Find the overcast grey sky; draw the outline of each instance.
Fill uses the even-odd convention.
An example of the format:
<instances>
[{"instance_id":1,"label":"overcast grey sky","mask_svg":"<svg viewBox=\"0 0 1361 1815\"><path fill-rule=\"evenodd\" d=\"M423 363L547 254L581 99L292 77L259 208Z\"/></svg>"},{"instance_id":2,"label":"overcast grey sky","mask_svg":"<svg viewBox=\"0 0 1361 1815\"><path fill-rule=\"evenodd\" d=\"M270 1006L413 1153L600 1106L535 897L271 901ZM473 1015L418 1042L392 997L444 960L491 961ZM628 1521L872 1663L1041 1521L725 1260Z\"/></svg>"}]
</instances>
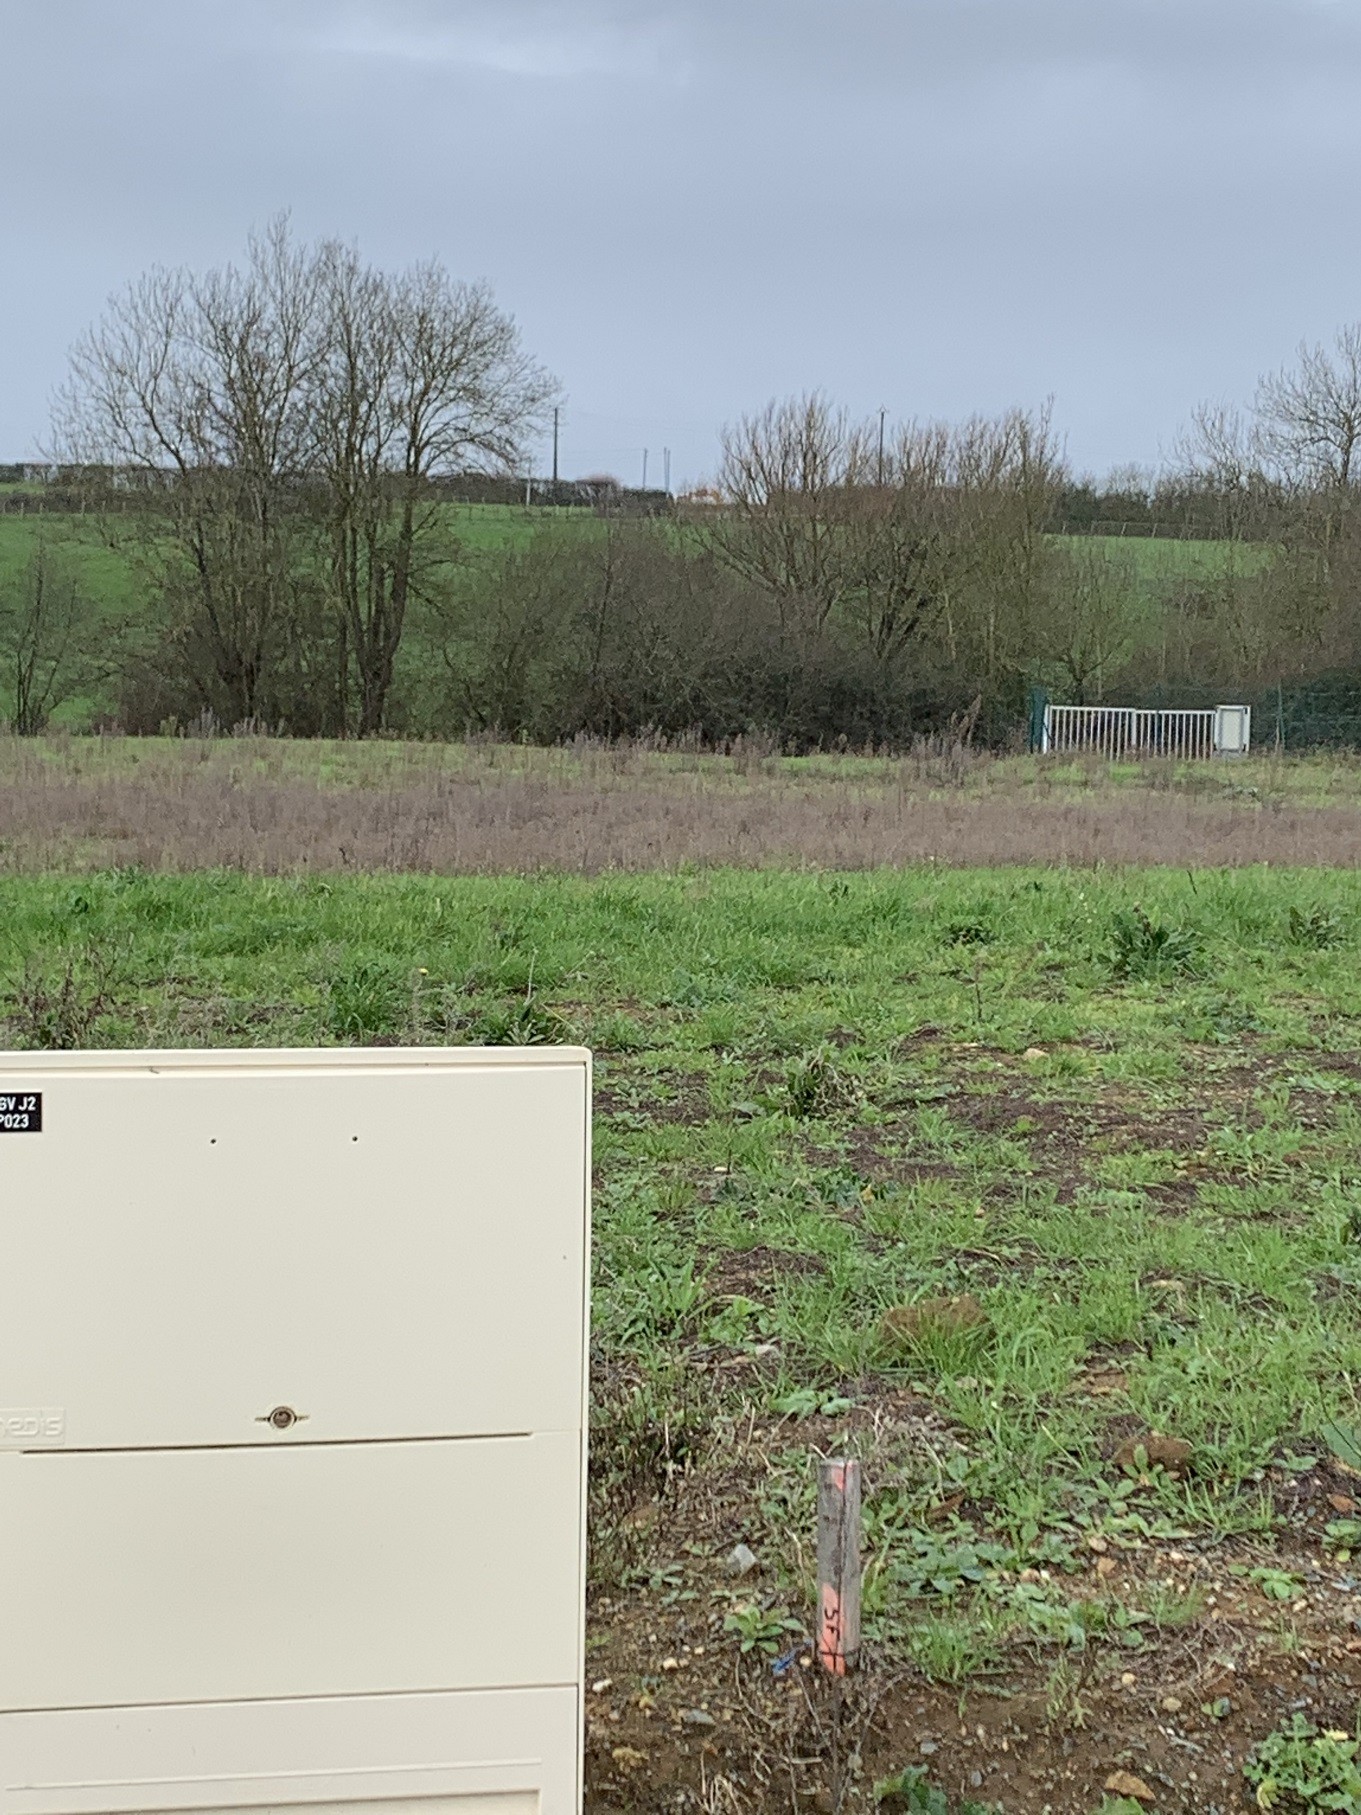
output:
<instances>
[{"instance_id":1,"label":"overcast grey sky","mask_svg":"<svg viewBox=\"0 0 1361 1815\"><path fill-rule=\"evenodd\" d=\"M303 235L340 235L385 264L438 254L459 276L486 277L565 387L564 471L612 470L636 484L647 445L655 479L665 445L682 480L713 467L718 425L774 395L819 386L861 411L954 416L1051 398L1078 466L1155 461L1200 396L1243 397L1260 371L1361 312L1361 0L0 0L0 459L39 447L68 344L116 286L153 262L207 264L237 253L250 227L287 207Z\"/></svg>"}]
</instances>

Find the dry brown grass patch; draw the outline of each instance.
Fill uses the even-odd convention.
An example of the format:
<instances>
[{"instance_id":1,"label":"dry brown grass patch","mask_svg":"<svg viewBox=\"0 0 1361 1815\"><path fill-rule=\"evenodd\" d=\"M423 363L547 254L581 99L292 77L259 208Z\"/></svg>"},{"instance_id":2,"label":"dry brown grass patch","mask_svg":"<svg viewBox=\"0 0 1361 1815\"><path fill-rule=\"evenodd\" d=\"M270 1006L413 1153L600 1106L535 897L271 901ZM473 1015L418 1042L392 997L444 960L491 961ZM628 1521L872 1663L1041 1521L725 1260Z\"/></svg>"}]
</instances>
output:
<instances>
[{"instance_id":1,"label":"dry brown grass patch","mask_svg":"<svg viewBox=\"0 0 1361 1815\"><path fill-rule=\"evenodd\" d=\"M1013 865L1346 866L1361 864L1361 797L1344 788L1280 791L1268 798L1208 767L1171 789L1160 772L1143 781L1010 760L973 759L952 777L923 762L826 759L810 768L766 756L716 758L597 749L539 752L491 746L309 746L254 739L216 743L88 739L49 743L0 740L0 868L14 872L131 865L164 870L223 868L270 874L342 870L472 873L645 871L684 865L853 869L933 863L951 867Z\"/></svg>"}]
</instances>

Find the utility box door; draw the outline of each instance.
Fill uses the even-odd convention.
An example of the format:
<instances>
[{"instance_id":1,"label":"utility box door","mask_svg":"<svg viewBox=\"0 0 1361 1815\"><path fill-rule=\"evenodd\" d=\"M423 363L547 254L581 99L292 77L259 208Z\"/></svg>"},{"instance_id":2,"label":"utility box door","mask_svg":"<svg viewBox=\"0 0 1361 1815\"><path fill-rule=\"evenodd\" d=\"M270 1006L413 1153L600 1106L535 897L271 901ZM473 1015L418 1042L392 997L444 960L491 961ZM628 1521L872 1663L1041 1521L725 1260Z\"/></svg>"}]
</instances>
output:
<instances>
[{"instance_id":1,"label":"utility box door","mask_svg":"<svg viewBox=\"0 0 1361 1815\"><path fill-rule=\"evenodd\" d=\"M1214 710L1213 733L1213 748L1217 754L1230 755L1243 755L1249 750L1251 710L1247 705L1217 706Z\"/></svg>"},{"instance_id":2,"label":"utility box door","mask_svg":"<svg viewBox=\"0 0 1361 1815\"><path fill-rule=\"evenodd\" d=\"M581 1704L574 1688L359 1697L38 1712L0 1716L0 1815L171 1815L177 1811L251 1810L261 1815L551 1815L578 1815Z\"/></svg>"},{"instance_id":3,"label":"utility box door","mask_svg":"<svg viewBox=\"0 0 1361 1815\"><path fill-rule=\"evenodd\" d=\"M575 1683L582 1665L580 1441L573 1433L529 1437L263 1448L0 1455L0 1505L9 1567L0 1655L0 1708L13 1710L545 1686Z\"/></svg>"},{"instance_id":4,"label":"utility box door","mask_svg":"<svg viewBox=\"0 0 1361 1815\"><path fill-rule=\"evenodd\" d=\"M38 1126L0 1131L0 1447L98 1449L299 1443L580 1431L583 1414L589 1056L571 1049L532 1053L450 1049L436 1052L11 1055L0 1060L0 1099L37 1103Z\"/></svg>"}]
</instances>

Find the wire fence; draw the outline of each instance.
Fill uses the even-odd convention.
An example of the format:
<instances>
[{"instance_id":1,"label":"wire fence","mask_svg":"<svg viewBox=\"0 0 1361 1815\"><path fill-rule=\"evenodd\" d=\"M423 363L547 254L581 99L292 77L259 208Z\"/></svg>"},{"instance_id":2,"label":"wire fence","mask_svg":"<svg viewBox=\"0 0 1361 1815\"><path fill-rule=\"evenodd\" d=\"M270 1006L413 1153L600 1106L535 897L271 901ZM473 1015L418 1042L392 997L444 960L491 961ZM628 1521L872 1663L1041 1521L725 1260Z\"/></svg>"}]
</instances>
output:
<instances>
[{"instance_id":1,"label":"wire fence","mask_svg":"<svg viewBox=\"0 0 1361 1815\"><path fill-rule=\"evenodd\" d=\"M1222 679L1201 684L1181 682L1154 685L1134 693L1125 693L1118 703L1149 709L1184 708L1211 710L1225 700L1240 700L1251 708L1254 751L1361 750L1361 672L1341 668L1308 678L1265 685Z\"/></svg>"},{"instance_id":2,"label":"wire fence","mask_svg":"<svg viewBox=\"0 0 1361 1815\"><path fill-rule=\"evenodd\" d=\"M1045 533L1067 537L1089 536L1106 539L1139 539L1193 541L1221 541L1229 538L1230 534L1222 523L1174 520L1070 519L1057 518L1045 523Z\"/></svg>"}]
</instances>

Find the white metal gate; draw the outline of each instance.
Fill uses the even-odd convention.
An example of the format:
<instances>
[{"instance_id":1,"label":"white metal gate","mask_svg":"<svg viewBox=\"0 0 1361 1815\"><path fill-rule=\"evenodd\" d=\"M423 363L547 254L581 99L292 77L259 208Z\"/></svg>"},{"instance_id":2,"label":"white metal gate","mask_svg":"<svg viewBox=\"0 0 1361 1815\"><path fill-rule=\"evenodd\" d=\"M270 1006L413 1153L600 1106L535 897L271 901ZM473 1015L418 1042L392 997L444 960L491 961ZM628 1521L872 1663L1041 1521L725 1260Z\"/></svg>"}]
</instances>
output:
<instances>
[{"instance_id":1,"label":"white metal gate","mask_svg":"<svg viewBox=\"0 0 1361 1815\"><path fill-rule=\"evenodd\" d=\"M1198 759L1247 753L1250 737L1250 709L1244 706L1223 706L1204 710L1150 709L1049 704L1045 706L1042 750L1055 753L1088 751L1116 761L1158 757Z\"/></svg>"}]
</instances>

